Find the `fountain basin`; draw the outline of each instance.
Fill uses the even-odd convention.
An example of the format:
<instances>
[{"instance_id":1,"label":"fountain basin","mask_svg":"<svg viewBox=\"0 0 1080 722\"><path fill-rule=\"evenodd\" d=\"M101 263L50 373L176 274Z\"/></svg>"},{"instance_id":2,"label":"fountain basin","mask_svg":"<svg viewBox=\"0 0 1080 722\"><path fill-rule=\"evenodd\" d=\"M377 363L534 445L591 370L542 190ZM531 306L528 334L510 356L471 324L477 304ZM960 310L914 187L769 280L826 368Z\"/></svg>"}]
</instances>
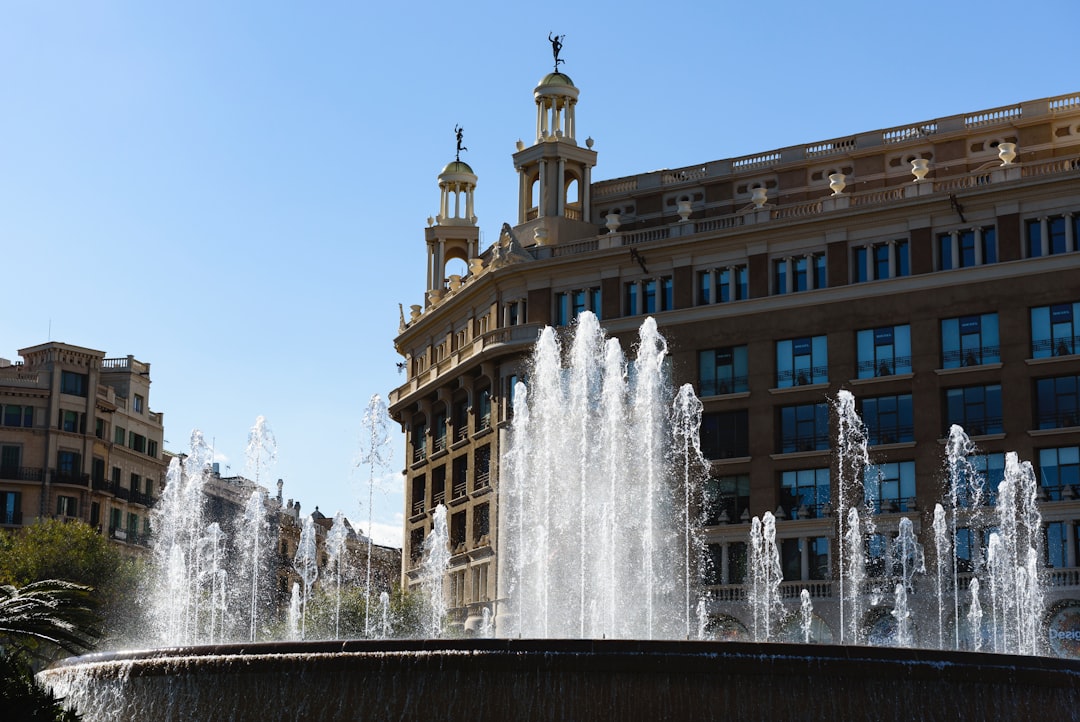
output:
<instances>
[{"instance_id":1,"label":"fountain basin","mask_svg":"<svg viewBox=\"0 0 1080 722\"><path fill-rule=\"evenodd\" d=\"M1034 714L1049 719L1080 719L1080 662L1054 658L896 648L694 641L469 639L256 643L104 653L68 659L38 676L77 707L86 720L361 720L442 719L496 720L671 719L808 720L957 720L1014 719Z\"/></svg>"}]
</instances>

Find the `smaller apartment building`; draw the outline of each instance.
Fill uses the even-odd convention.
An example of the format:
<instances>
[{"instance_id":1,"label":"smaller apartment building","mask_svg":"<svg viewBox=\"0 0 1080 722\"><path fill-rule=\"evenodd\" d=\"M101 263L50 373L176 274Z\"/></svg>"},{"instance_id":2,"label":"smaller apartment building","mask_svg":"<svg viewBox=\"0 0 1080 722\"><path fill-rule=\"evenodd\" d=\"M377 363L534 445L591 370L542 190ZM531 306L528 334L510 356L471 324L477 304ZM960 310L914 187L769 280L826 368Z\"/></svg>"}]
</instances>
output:
<instances>
[{"instance_id":1,"label":"smaller apartment building","mask_svg":"<svg viewBox=\"0 0 1080 722\"><path fill-rule=\"evenodd\" d=\"M106 358L105 352L58 342L50 342L19 350L21 361L0 360L0 528L18 528L44 518L81 519L117 542L136 549L146 546L149 536L149 511L164 485L166 465L162 455L163 414L150 410L150 365L132 357Z\"/></svg>"}]
</instances>

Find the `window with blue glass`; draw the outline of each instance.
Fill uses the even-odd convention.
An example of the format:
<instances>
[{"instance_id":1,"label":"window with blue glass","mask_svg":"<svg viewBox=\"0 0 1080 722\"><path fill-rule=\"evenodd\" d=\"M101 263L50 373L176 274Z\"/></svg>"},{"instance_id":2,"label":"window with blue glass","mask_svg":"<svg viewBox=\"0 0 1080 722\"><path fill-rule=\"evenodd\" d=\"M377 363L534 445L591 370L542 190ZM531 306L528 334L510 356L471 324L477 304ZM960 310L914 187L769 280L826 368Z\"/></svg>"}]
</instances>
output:
<instances>
[{"instance_id":1,"label":"window with blue glass","mask_svg":"<svg viewBox=\"0 0 1080 722\"><path fill-rule=\"evenodd\" d=\"M829 468L804 469L782 472L780 481L781 505L791 519L822 518L830 502L830 477Z\"/></svg>"},{"instance_id":2,"label":"window with blue glass","mask_svg":"<svg viewBox=\"0 0 1080 722\"><path fill-rule=\"evenodd\" d=\"M575 321L580 314L587 310L592 312L597 318L601 318L601 295L599 287L589 288L557 293L555 295L556 325L561 326L567 325Z\"/></svg>"},{"instance_id":3,"label":"window with blue glass","mask_svg":"<svg viewBox=\"0 0 1080 722\"><path fill-rule=\"evenodd\" d=\"M673 281L671 277L664 277L657 279L648 279L627 283L625 287L625 293L626 315L647 314L670 310L674 307L673 302Z\"/></svg>"},{"instance_id":4,"label":"window with blue glass","mask_svg":"<svg viewBox=\"0 0 1080 722\"><path fill-rule=\"evenodd\" d=\"M1067 566L1068 552L1067 532L1065 522L1051 522L1046 524L1044 534L1045 562L1047 566L1054 568L1061 568Z\"/></svg>"},{"instance_id":5,"label":"window with blue glass","mask_svg":"<svg viewBox=\"0 0 1080 722\"><path fill-rule=\"evenodd\" d=\"M625 283L625 315L631 316L639 314L638 307L638 282Z\"/></svg>"},{"instance_id":6,"label":"window with blue glass","mask_svg":"<svg viewBox=\"0 0 1080 722\"><path fill-rule=\"evenodd\" d=\"M436 453L443 451L447 448L447 415L445 410L436 413L432 424L433 446L433 451Z\"/></svg>"},{"instance_id":7,"label":"window with blue glass","mask_svg":"<svg viewBox=\"0 0 1080 722\"><path fill-rule=\"evenodd\" d=\"M1076 354L1080 348L1080 331L1076 324L1080 317L1080 303L1067 303L1031 308L1031 358L1045 358Z\"/></svg>"},{"instance_id":8,"label":"window with blue glass","mask_svg":"<svg viewBox=\"0 0 1080 722\"><path fill-rule=\"evenodd\" d=\"M1002 418L1001 384L992 385L963 387L946 390L946 429L955 424L963 427L969 436L973 436L1000 433L1003 431Z\"/></svg>"},{"instance_id":9,"label":"window with blue glass","mask_svg":"<svg viewBox=\"0 0 1080 722\"><path fill-rule=\"evenodd\" d=\"M33 406L13 405L3 405L2 425L6 426L31 428L33 425Z\"/></svg>"},{"instance_id":10,"label":"window with blue glass","mask_svg":"<svg viewBox=\"0 0 1080 722\"><path fill-rule=\"evenodd\" d=\"M61 393L85 397L87 396L88 382L88 375L67 371L61 371Z\"/></svg>"},{"instance_id":11,"label":"window with blue glass","mask_svg":"<svg viewBox=\"0 0 1080 722\"><path fill-rule=\"evenodd\" d=\"M916 490L915 475L915 465L913 461L902 461L868 465L864 472L864 490L866 502L872 507L875 513L907 512L911 510L915 503Z\"/></svg>"},{"instance_id":12,"label":"window with blue glass","mask_svg":"<svg viewBox=\"0 0 1080 722\"><path fill-rule=\"evenodd\" d=\"M910 394L871 397L861 401L861 413L867 432L868 443L874 445L910 442L914 440L913 431L913 421L912 398Z\"/></svg>"},{"instance_id":13,"label":"window with blue glass","mask_svg":"<svg viewBox=\"0 0 1080 722\"><path fill-rule=\"evenodd\" d=\"M747 346L735 346L699 351L699 392L701 396L711 396L748 391Z\"/></svg>"},{"instance_id":14,"label":"window with blue glass","mask_svg":"<svg viewBox=\"0 0 1080 722\"><path fill-rule=\"evenodd\" d=\"M672 310L674 308L673 285L673 280L671 276L659 278L659 295L660 311Z\"/></svg>"},{"instance_id":15,"label":"window with blue glass","mask_svg":"<svg viewBox=\"0 0 1080 722\"><path fill-rule=\"evenodd\" d=\"M655 313L658 309L657 302L657 281L653 279L642 281L642 313L647 314Z\"/></svg>"},{"instance_id":16,"label":"window with blue glass","mask_svg":"<svg viewBox=\"0 0 1080 722\"><path fill-rule=\"evenodd\" d=\"M869 254L869 249L865 246L852 247L852 263L851 274L852 282L856 283L868 281L870 277L868 272L869 268L868 260Z\"/></svg>"},{"instance_id":17,"label":"window with blue glass","mask_svg":"<svg viewBox=\"0 0 1080 722\"><path fill-rule=\"evenodd\" d=\"M1080 492L1080 447L1072 446L1043 449L1039 450L1039 466L1040 484L1050 500L1061 500L1067 488L1073 493Z\"/></svg>"},{"instance_id":18,"label":"window with blue glass","mask_svg":"<svg viewBox=\"0 0 1080 722\"><path fill-rule=\"evenodd\" d=\"M1057 377L1039 379L1035 381L1036 401L1036 416L1037 428L1042 429L1064 428L1080 425L1080 376L1061 376Z\"/></svg>"},{"instance_id":19,"label":"window with blue glass","mask_svg":"<svg viewBox=\"0 0 1080 722\"><path fill-rule=\"evenodd\" d=\"M723 459L749 456L748 443L748 415L746 409L732 411L705 413L701 417L700 444L703 455L709 459Z\"/></svg>"},{"instance_id":20,"label":"window with blue glass","mask_svg":"<svg viewBox=\"0 0 1080 722\"><path fill-rule=\"evenodd\" d=\"M959 477L957 481L957 503L960 507L969 508L978 504L995 505L998 488L1004 477L1004 452L992 452L970 456L955 469Z\"/></svg>"},{"instance_id":21,"label":"window with blue glass","mask_svg":"<svg viewBox=\"0 0 1080 722\"><path fill-rule=\"evenodd\" d=\"M955 542L955 557L957 565L957 571L964 573L970 573L975 571L974 547L973 543L974 539L972 532L970 528L963 527L956 529Z\"/></svg>"},{"instance_id":22,"label":"window with blue glass","mask_svg":"<svg viewBox=\"0 0 1080 722\"><path fill-rule=\"evenodd\" d=\"M1065 253L1076 249L1069 247L1069 240L1067 230L1067 224L1071 221L1073 225L1073 238L1080 227L1080 216L1074 215L1071 219L1061 216L1055 216L1042 219L1031 219L1025 222L1027 257L1032 258Z\"/></svg>"},{"instance_id":23,"label":"window with blue glass","mask_svg":"<svg viewBox=\"0 0 1080 722\"><path fill-rule=\"evenodd\" d=\"M945 369L967 367L1000 362L1000 344L998 330L998 318L996 313L945 319L941 322L942 338L942 367Z\"/></svg>"},{"instance_id":24,"label":"window with blue glass","mask_svg":"<svg viewBox=\"0 0 1080 722\"><path fill-rule=\"evenodd\" d=\"M780 341L776 342L777 370L777 388L783 388L828 382L827 340L825 336L815 336Z\"/></svg>"},{"instance_id":25,"label":"window with blue glass","mask_svg":"<svg viewBox=\"0 0 1080 722\"><path fill-rule=\"evenodd\" d=\"M869 378L912 372L911 359L910 326L900 325L861 330L857 332L857 378Z\"/></svg>"},{"instance_id":26,"label":"window with blue glass","mask_svg":"<svg viewBox=\"0 0 1080 722\"><path fill-rule=\"evenodd\" d=\"M779 409L780 430L779 449L781 453L821 450L827 450L829 446L828 405L824 403L787 406Z\"/></svg>"},{"instance_id":27,"label":"window with blue glass","mask_svg":"<svg viewBox=\"0 0 1080 722\"><path fill-rule=\"evenodd\" d=\"M726 302L745 299L749 297L748 290L748 271L746 265L740 265L719 270L717 289L719 302Z\"/></svg>"},{"instance_id":28,"label":"window with blue glass","mask_svg":"<svg viewBox=\"0 0 1080 722\"><path fill-rule=\"evenodd\" d=\"M788 259L778 259L773 261L774 271L774 294L784 294L788 292L787 280L788 268Z\"/></svg>"},{"instance_id":29,"label":"window with blue glass","mask_svg":"<svg viewBox=\"0 0 1080 722\"><path fill-rule=\"evenodd\" d=\"M720 523L739 523L742 519L742 515L748 512L750 503L749 476L745 474L723 476L707 479L705 486L705 524L714 525Z\"/></svg>"},{"instance_id":30,"label":"window with blue glass","mask_svg":"<svg viewBox=\"0 0 1080 722\"><path fill-rule=\"evenodd\" d=\"M950 270L956 268L966 268L997 262L996 231L995 227L990 226L938 234L938 270Z\"/></svg>"},{"instance_id":31,"label":"window with blue glass","mask_svg":"<svg viewBox=\"0 0 1080 722\"><path fill-rule=\"evenodd\" d=\"M698 272L697 297L697 305L704 305L712 303L713 270L707 270Z\"/></svg>"},{"instance_id":32,"label":"window with blue glass","mask_svg":"<svg viewBox=\"0 0 1080 722\"><path fill-rule=\"evenodd\" d=\"M783 294L793 292L797 292L826 287L826 258L823 252L773 260L773 294Z\"/></svg>"}]
</instances>

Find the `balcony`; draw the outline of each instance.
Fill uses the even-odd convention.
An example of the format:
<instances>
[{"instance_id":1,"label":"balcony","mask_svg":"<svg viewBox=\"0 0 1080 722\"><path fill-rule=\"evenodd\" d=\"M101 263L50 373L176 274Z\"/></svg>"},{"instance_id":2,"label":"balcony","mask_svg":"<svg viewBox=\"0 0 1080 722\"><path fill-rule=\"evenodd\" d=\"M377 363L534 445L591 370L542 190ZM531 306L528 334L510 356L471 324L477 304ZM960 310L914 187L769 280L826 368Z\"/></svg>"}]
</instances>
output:
<instances>
[{"instance_id":1,"label":"balcony","mask_svg":"<svg viewBox=\"0 0 1080 722\"><path fill-rule=\"evenodd\" d=\"M21 510L12 510L0 509L0 525L21 525L23 522L23 515Z\"/></svg>"},{"instance_id":2,"label":"balcony","mask_svg":"<svg viewBox=\"0 0 1080 722\"><path fill-rule=\"evenodd\" d=\"M43 480L44 476L44 470L40 468L36 468L12 466L0 466L0 479L18 481L28 481L39 482Z\"/></svg>"},{"instance_id":3,"label":"balcony","mask_svg":"<svg viewBox=\"0 0 1080 722\"><path fill-rule=\"evenodd\" d=\"M145 507L152 507L156 500L152 496L136 491L131 491L129 501L136 504L139 504Z\"/></svg>"},{"instance_id":4,"label":"balcony","mask_svg":"<svg viewBox=\"0 0 1080 722\"><path fill-rule=\"evenodd\" d=\"M50 473L52 483L80 486L86 488L90 486L90 474L86 473L57 470L53 469Z\"/></svg>"}]
</instances>

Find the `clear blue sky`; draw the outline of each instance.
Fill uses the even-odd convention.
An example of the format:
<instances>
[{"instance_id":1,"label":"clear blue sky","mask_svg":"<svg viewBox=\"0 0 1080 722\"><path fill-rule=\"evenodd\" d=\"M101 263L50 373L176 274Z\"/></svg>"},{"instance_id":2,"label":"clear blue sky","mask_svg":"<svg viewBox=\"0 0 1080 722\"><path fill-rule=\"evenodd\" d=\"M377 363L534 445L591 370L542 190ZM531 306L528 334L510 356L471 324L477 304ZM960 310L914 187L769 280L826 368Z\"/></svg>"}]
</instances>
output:
<instances>
[{"instance_id":1,"label":"clear blue sky","mask_svg":"<svg viewBox=\"0 0 1080 722\"><path fill-rule=\"evenodd\" d=\"M425 284L423 227L438 206L437 173L454 154L453 125L465 127L466 160L479 175L476 206L486 246L516 213L516 179L510 159L515 140L534 134L532 88L552 66L548 32L565 33L562 68L580 89L578 135L596 138L597 180L746 154L1080 90L1080 56L1067 34L1080 24L1080 4L1073 0L932 3L804 2L678 4L634 1L553 5L518 3L53 2L0 0L0 357L51 339L152 362L151 408L165 413L167 449L185 451L192 428L201 429L231 473L242 473L248 429L262 413L278 437L278 461L271 475L285 478L285 494L331 515L340 508L356 521L367 521L367 472L352 469L360 450L361 420L368 399L400 385L392 342L398 327L398 304L421 303ZM402 438L393 425L393 467L375 504L376 539L400 544Z\"/></svg>"}]
</instances>

